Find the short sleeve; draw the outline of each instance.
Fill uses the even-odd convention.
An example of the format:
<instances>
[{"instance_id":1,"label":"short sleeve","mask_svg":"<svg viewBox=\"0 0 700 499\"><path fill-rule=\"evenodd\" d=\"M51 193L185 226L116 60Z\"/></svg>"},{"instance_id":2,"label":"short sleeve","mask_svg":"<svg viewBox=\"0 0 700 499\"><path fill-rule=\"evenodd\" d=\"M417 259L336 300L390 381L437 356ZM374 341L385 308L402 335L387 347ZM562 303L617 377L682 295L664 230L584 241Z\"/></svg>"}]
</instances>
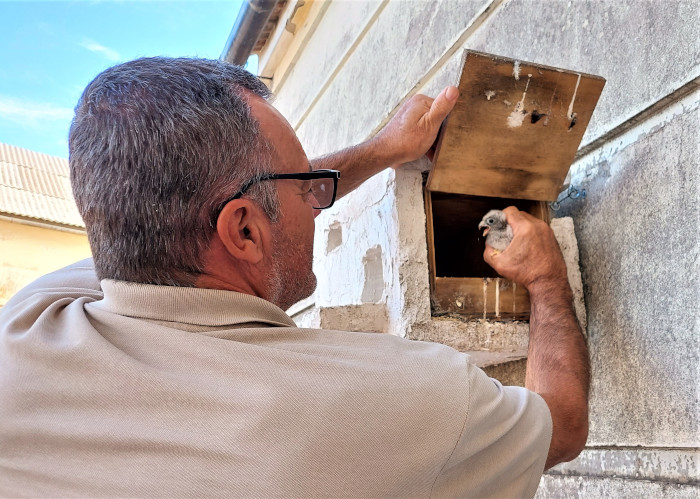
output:
<instances>
[{"instance_id":1,"label":"short sleeve","mask_svg":"<svg viewBox=\"0 0 700 499\"><path fill-rule=\"evenodd\" d=\"M61 269L45 275L37 279L20 290L8 301L4 308L9 309L13 306L39 293L64 294L68 296L87 296L96 299L102 299L101 285L95 272L93 260L89 258L75 263Z\"/></svg>"},{"instance_id":2,"label":"short sleeve","mask_svg":"<svg viewBox=\"0 0 700 499\"><path fill-rule=\"evenodd\" d=\"M468 407L464 426L454 450L439 475L432 490L431 497L533 497L544 469L552 434L552 420L547 404L538 394L521 387L503 386L496 380L490 378L480 369L468 362Z\"/></svg>"}]
</instances>

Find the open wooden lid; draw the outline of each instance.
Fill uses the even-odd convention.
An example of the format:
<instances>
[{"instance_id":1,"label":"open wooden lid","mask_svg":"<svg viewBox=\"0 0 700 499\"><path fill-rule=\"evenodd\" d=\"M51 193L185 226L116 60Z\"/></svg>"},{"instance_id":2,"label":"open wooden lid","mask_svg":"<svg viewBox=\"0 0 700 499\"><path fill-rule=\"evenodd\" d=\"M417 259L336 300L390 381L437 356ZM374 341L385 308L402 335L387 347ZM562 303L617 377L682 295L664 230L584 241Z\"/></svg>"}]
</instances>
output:
<instances>
[{"instance_id":1,"label":"open wooden lid","mask_svg":"<svg viewBox=\"0 0 700 499\"><path fill-rule=\"evenodd\" d=\"M439 134L433 167L427 183L428 190L435 191L507 198L552 201L557 198L605 83L603 78L467 50L459 85L460 97Z\"/></svg>"}]
</instances>

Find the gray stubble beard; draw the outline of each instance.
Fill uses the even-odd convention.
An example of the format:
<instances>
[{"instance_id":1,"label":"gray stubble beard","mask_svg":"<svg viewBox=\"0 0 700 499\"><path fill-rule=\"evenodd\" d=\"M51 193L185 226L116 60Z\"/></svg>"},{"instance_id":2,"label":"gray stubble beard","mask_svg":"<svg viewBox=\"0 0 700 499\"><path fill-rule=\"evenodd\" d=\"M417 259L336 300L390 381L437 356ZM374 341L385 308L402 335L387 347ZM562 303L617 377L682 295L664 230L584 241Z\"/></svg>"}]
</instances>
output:
<instances>
[{"instance_id":1,"label":"gray stubble beard","mask_svg":"<svg viewBox=\"0 0 700 499\"><path fill-rule=\"evenodd\" d=\"M303 259L295 259L297 247L278 232L274 235L273 242L274 246L272 268L272 273L269 277L268 287L270 291L270 301L285 310L295 303L312 295L316 288L317 280L312 268L313 252L309 250L309 256L303 255ZM299 260L304 261L304 267L309 270L304 272L289 267L290 263Z\"/></svg>"}]
</instances>

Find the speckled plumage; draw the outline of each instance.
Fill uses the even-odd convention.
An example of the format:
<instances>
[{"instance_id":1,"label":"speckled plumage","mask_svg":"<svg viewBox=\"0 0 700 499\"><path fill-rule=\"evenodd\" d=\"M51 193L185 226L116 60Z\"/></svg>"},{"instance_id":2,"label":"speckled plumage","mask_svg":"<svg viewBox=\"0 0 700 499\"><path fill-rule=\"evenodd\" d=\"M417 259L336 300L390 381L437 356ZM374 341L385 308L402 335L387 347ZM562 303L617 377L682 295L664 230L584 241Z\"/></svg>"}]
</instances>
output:
<instances>
[{"instance_id":1,"label":"speckled plumage","mask_svg":"<svg viewBox=\"0 0 700 499\"><path fill-rule=\"evenodd\" d=\"M477 228L484 230L483 236L486 236L486 243L495 249L494 254L502 253L510 243L513 237L512 228L508 225L505 213L500 210L490 210L483 218Z\"/></svg>"}]
</instances>

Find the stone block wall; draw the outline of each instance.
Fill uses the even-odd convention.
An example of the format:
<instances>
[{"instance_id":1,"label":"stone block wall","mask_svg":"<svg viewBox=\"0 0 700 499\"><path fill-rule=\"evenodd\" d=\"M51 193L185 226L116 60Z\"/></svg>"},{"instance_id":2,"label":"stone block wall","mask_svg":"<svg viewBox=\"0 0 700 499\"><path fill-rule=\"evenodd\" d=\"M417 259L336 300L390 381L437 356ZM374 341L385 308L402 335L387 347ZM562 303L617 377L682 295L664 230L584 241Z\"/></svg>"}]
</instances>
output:
<instances>
[{"instance_id":1,"label":"stone block wall","mask_svg":"<svg viewBox=\"0 0 700 499\"><path fill-rule=\"evenodd\" d=\"M696 497L700 491L700 225L700 3L696 0L505 0L385 1L331 1L288 76L275 88L278 108L287 116L311 158L368 139L415 93L437 94L444 85L457 83L463 48L604 76L608 81L570 172L569 183L588 192L585 198L565 200L555 217L572 217L578 246L592 367L591 430L587 449L577 460L553 469L542 480L539 497L636 497L641 496ZM320 283L314 300L297 309L301 324L322 324L326 327L377 330L414 338L442 339L467 351L489 342L504 352L519 353L526 344L527 324L511 323L474 324L431 319L421 171L429 167L424 161L378 175L317 219L314 266ZM510 368L497 367L513 380L522 369L522 360Z\"/></svg>"}]
</instances>

